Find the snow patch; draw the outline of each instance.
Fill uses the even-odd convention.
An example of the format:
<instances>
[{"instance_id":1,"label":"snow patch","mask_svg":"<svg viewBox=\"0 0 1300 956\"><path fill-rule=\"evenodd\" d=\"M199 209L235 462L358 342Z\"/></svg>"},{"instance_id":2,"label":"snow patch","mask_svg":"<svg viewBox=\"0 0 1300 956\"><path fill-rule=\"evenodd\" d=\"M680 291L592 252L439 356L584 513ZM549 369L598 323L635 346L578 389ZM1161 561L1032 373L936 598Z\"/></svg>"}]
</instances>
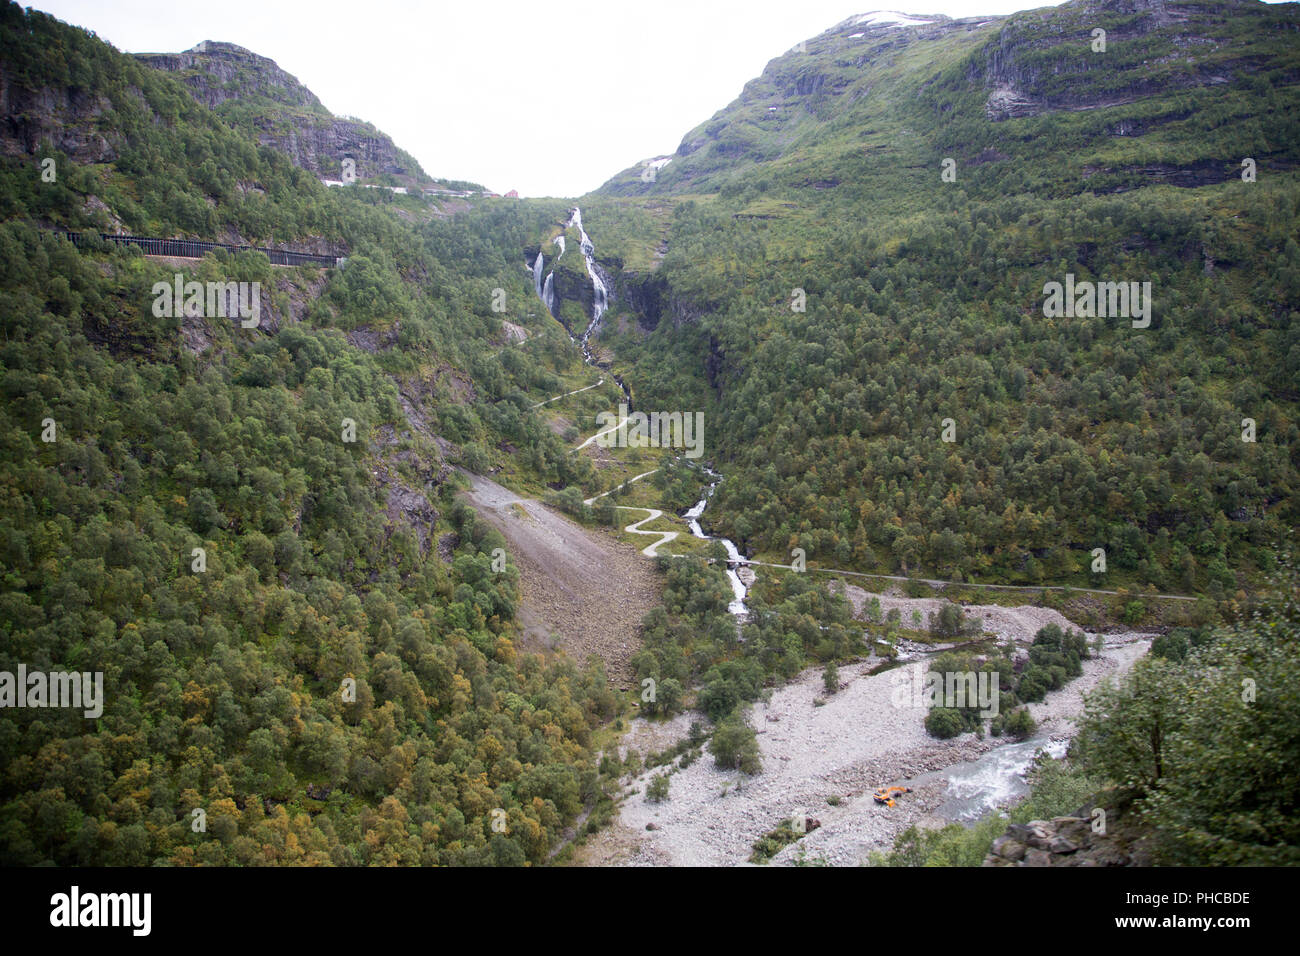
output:
<instances>
[{"instance_id":1,"label":"snow patch","mask_svg":"<svg viewBox=\"0 0 1300 956\"><path fill-rule=\"evenodd\" d=\"M915 18L893 11L874 11L857 16L854 20L854 25L888 26L893 27L923 25L935 22L930 20Z\"/></svg>"}]
</instances>

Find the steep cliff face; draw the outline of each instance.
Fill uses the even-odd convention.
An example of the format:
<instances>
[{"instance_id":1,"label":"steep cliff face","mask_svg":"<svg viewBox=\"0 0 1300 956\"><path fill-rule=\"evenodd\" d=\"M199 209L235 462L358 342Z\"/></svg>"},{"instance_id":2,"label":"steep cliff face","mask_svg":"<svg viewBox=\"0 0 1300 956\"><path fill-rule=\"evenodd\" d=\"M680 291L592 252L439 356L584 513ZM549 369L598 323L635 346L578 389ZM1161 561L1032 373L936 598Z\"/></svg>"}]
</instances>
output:
<instances>
[{"instance_id":1,"label":"steep cliff face","mask_svg":"<svg viewBox=\"0 0 1300 956\"><path fill-rule=\"evenodd\" d=\"M594 308L594 296L591 279L587 274L580 259L571 260L567 258L554 267L554 277L552 281L553 299L553 314L562 321L573 335L581 335L590 319ZM551 267L548 263L547 272L551 273ZM572 308L566 308L566 303L571 304Z\"/></svg>"},{"instance_id":2,"label":"steep cliff face","mask_svg":"<svg viewBox=\"0 0 1300 956\"><path fill-rule=\"evenodd\" d=\"M149 66L181 74L181 79L200 102L212 110L229 100L261 97L287 107L307 109L328 116L327 112L316 96L291 75L279 68L275 62L232 43L204 41L189 50L179 53L135 54L136 58Z\"/></svg>"},{"instance_id":3,"label":"steep cliff face","mask_svg":"<svg viewBox=\"0 0 1300 956\"><path fill-rule=\"evenodd\" d=\"M35 154L40 144L47 143L79 163L105 163L114 161L118 155L117 148L96 129L96 120L112 108L111 100L101 93L77 87L31 88L17 81L0 56L0 139L0 153L7 156L25 156Z\"/></svg>"},{"instance_id":4,"label":"steep cliff face","mask_svg":"<svg viewBox=\"0 0 1300 956\"><path fill-rule=\"evenodd\" d=\"M413 157L396 147L390 138L366 122L332 115L312 92L273 61L231 43L206 41L182 53L136 54L137 60L153 68L176 74L200 103L232 122L255 130L260 143L286 153L298 166L326 179L341 179L343 159L353 159L358 180L390 175L406 186L431 181Z\"/></svg>"},{"instance_id":5,"label":"steep cliff face","mask_svg":"<svg viewBox=\"0 0 1300 956\"><path fill-rule=\"evenodd\" d=\"M966 79L991 91L985 106L989 120L997 121L1061 110L1085 110L1125 104L1156 94L1231 83L1239 65L1210 54L1225 38L1221 17L1194 0L1103 0L1048 10L1030 11L1012 16L985 47L968 61ZM1259 5L1244 2L1233 4L1237 16L1255 16ZM1257 27L1266 31L1277 28L1279 21L1262 10Z\"/></svg>"},{"instance_id":6,"label":"steep cliff face","mask_svg":"<svg viewBox=\"0 0 1300 956\"><path fill-rule=\"evenodd\" d=\"M652 331L657 327L669 301L670 288L666 280L657 274L643 275L620 270L616 275L614 287L617 299L621 300L635 315L639 325L648 331Z\"/></svg>"}]
</instances>

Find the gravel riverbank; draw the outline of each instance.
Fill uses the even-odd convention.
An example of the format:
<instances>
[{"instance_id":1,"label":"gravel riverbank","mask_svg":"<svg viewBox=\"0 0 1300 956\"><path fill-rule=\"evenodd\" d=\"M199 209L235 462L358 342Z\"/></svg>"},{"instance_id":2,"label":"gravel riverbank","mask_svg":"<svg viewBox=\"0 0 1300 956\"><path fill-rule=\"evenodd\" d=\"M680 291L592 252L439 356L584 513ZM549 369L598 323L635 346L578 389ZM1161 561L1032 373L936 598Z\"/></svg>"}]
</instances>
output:
<instances>
[{"instance_id":1,"label":"gravel riverbank","mask_svg":"<svg viewBox=\"0 0 1300 956\"><path fill-rule=\"evenodd\" d=\"M827 698L820 668L811 668L749 709L749 721L758 733L763 769L756 777L716 769L708 752L690 766L671 775L668 800L658 804L646 803L643 792L651 774L664 773L663 767L643 773L632 782L615 824L593 840L582 862L619 865L745 865L755 840L797 813L820 820L821 826L773 858L773 864L794 864L801 856L838 866L864 863L871 850L889 850L896 835L912 823L937 823L931 812L943 802L946 785L941 778L901 798L893 809L876 805L870 796L875 788L973 759L1006 741L969 734L944 742L925 733L923 708L895 705L897 685L928 666L922 659L873 676L868 675L876 660L841 667L841 690ZM1030 709L1043 735L1064 740L1074 733L1073 718L1082 712L1083 695L1105 677L1124 671L1149 648L1151 634L1108 634L1102 656L1085 661L1083 675ZM1046 622L1074 626L1050 608L970 607L966 613L981 615L985 629L1025 644ZM683 714L664 724L635 719L623 741L644 756L685 736L693 716ZM881 598L882 608L898 605L906 616L917 605L928 615L933 599ZM870 598L864 591L848 586L855 605Z\"/></svg>"}]
</instances>

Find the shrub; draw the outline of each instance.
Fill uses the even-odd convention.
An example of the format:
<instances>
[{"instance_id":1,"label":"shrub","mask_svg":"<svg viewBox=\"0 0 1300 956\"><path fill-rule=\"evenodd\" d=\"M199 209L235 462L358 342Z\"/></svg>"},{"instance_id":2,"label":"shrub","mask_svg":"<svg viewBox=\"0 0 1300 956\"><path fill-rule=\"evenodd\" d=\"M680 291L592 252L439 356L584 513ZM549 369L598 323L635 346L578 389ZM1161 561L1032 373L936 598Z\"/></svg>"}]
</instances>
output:
<instances>
[{"instance_id":1,"label":"shrub","mask_svg":"<svg viewBox=\"0 0 1300 956\"><path fill-rule=\"evenodd\" d=\"M785 820L777 827L767 833L752 845L753 852L749 858L749 862L760 864L766 863L788 845L802 838L804 833L795 829L790 820Z\"/></svg>"},{"instance_id":2,"label":"shrub","mask_svg":"<svg viewBox=\"0 0 1300 956\"><path fill-rule=\"evenodd\" d=\"M715 731L709 748L715 759L715 765L721 769L738 769L751 776L761 771L761 765L755 731L738 716L733 715L719 723Z\"/></svg>"},{"instance_id":3,"label":"shrub","mask_svg":"<svg viewBox=\"0 0 1300 956\"><path fill-rule=\"evenodd\" d=\"M1145 615L1146 611L1145 605L1140 601L1135 600L1125 604L1121 616L1121 620L1127 624L1136 624L1140 622Z\"/></svg>"},{"instance_id":4,"label":"shrub","mask_svg":"<svg viewBox=\"0 0 1300 956\"><path fill-rule=\"evenodd\" d=\"M836 664L832 661L827 664L824 670L823 677L823 683L827 694L835 694L839 688L839 673Z\"/></svg>"},{"instance_id":5,"label":"shrub","mask_svg":"<svg viewBox=\"0 0 1300 956\"><path fill-rule=\"evenodd\" d=\"M955 638L962 634L965 621L964 613L960 607L950 602L945 602L936 614L931 615L930 628L932 636L939 638Z\"/></svg>"},{"instance_id":6,"label":"shrub","mask_svg":"<svg viewBox=\"0 0 1300 956\"><path fill-rule=\"evenodd\" d=\"M1050 676L1041 668L1036 665L1031 664L1022 672L1020 681L1016 689L1016 697L1023 702L1038 702L1044 699L1049 688Z\"/></svg>"},{"instance_id":7,"label":"shrub","mask_svg":"<svg viewBox=\"0 0 1300 956\"><path fill-rule=\"evenodd\" d=\"M1034 734L1037 729L1036 723L1026 708L1020 708L1008 715L1004 724L1005 732L1019 740L1025 740Z\"/></svg>"},{"instance_id":8,"label":"shrub","mask_svg":"<svg viewBox=\"0 0 1300 956\"><path fill-rule=\"evenodd\" d=\"M646 798L647 802L658 803L668 798L670 782L668 773L654 775L648 783L646 790Z\"/></svg>"},{"instance_id":9,"label":"shrub","mask_svg":"<svg viewBox=\"0 0 1300 956\"><path fill-rule=\"evenodd\" d=\"M925 725L927 732L940 739L949 739L962 733L965 729L965 723L960 712L951 708L932 708L926 716Z\"/></svg>"}]
</instances>

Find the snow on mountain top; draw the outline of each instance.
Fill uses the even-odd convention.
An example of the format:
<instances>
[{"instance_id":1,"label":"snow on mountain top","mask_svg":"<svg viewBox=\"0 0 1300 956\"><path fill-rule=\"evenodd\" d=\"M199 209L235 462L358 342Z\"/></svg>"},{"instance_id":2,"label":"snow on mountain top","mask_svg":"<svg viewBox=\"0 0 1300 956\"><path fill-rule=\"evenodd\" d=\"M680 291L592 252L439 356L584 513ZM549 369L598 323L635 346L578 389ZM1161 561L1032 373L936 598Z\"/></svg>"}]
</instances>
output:
<instances>
[{"instance_id":1,"label":"snow on mountain top","mask_svg":"<svg viewBox=\"0 0 1300 956\"><path fill-rule=\"evenodd\" d=\"M891 26L889 27L923 25L934 22L926 19L915 18L893 11L874 11L857 16L854 20L854 25Z\"/></svg>"}]
</instances>

